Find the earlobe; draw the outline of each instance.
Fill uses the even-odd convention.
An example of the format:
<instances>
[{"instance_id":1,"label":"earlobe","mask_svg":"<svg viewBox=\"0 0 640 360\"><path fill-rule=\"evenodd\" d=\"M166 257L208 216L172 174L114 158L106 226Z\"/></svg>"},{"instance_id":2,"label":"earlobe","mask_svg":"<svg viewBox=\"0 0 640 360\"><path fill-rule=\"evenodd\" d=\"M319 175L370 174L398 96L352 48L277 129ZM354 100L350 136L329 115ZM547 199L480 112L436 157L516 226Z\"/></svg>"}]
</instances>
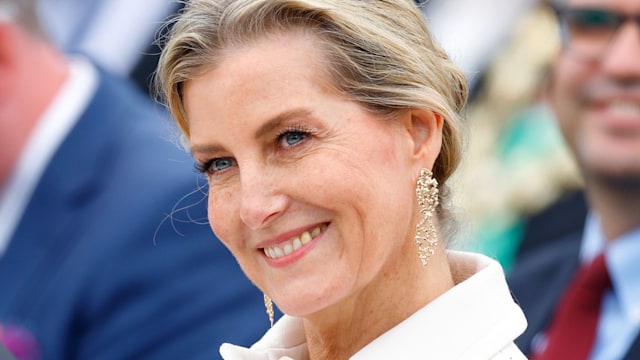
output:
<instances>
[{"instance_id":1,"label":"earlobe","mask_svg":"<svg viewBox=\"0 0 640 360\"><path fill-rule=\"evenodd\" d=\"M0 66L5 66L11 63L13 58L15 54L15 50L14 48L16 40L15 39L15 31L14 27L11 23L5 22L0 21Z\"/></svg>"},{"instance_id":2,"label":"earlobe","mask_svg":"<svg viewBox=\"0 0 640 360\"><path fill-rule=\"evenodd\" d=\"M0 99L4 99L6 95L12 91L15 72L15 68L17 59L16 41L16 32L15 27L12 23L0 21L0 80Z\"/></svg>"},{"instance_id":3,"label":"earlobe","mask_svg":"<svg viewBox=\"0 0 640 360\"><path fill-rule=\"evenodd\" d=\"M410 128L410 132L413 142L414 147L413 152L415 159L422 163L421 167L426 167L431 168L440 152L442 141L442 131L444 119L441 114L435 112L430 110L419 109L415 109L410 112L411 121Z\"/></svg>"},{"instance_id":4,"label":"earlobe","mask_svg":"<svg viewBox=\"0 0 640 360\"><path fill-rule=\"evenodd\" d=\"M9 60L9 51L8 49L10 40L9 33L10 29L9 27L9 23L0 20L0 78L3 81L0 81L0 102L2 102L10 88L9 83L11 79L9 69L10 69Z\"/></svg>"}]
</instances>

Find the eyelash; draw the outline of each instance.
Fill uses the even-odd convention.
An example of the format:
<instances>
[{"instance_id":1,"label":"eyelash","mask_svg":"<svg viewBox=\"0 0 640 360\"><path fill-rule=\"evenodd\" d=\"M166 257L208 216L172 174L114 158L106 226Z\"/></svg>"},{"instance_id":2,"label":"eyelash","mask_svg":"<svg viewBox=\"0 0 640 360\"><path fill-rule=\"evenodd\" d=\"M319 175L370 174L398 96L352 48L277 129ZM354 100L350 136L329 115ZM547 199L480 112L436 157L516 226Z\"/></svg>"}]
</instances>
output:
<instances>
[{"instance_id":1,"label":"eyelash","mask_svg":"<svg viewBox=\"0 0 640 360\"><path fill-rule=\"evenodd\" d=\"M311 131L307 127L300 125L293 125L295 126L288 127L279 132L275 139L275 146L282 146L282 142L287 135L294 134L298 134L303 136L303 139L296 143L283 148L286 150L296 146L305 140L311 135Z\"/></svg>"},{"instance_id":2,"label":"eyelash","mask_svg":"<svg viewBox=\"0 0 640 360\"><path fill-rule=\"evenodd\" d=\"M278 147L283 147L286 151L290 148L295 147L307 139L311 132L308 128L300 125L295 125L284 129L278 133L274 140L274 144ZM204 174L212 174L217 171L211 169L211 167L215 161L225 158L214 158L201 163L195 163L194 168L197 173ZM282 142L286 136L292 134L298 134L304 136L300 141L288 146L282 146Z\"/></svg>"},{"instance_id":3,"label":"eyelash","mask_svg":"<svg viewBox=\"0 0 640 360\"><path fill-rule=\"evenodd\" d=\"M210 159L212 160L208 160L202 164L197 162L195 163L194 164L194 169L197 173L202 174L203 174L207 173L212 164L215 159Z\"/></svg>"}]
</instances>

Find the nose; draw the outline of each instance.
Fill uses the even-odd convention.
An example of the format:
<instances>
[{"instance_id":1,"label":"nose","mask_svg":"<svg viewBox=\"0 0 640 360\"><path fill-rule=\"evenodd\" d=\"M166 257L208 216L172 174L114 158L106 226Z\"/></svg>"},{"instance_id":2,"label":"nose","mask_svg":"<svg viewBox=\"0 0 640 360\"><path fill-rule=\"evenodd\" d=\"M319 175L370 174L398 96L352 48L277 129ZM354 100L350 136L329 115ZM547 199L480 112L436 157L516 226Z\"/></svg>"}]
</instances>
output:
<instances>
[{"instance_id":1,"label":"nose","mask_svg":"<svg viewBox=\"0 0 640 360\"><path fill-rule=\"evenodd\" d=\"M603 71L610 76L622 80L630 80L640 81L640 24L634 22L628 21L621 27L604 55L602 62Z\"/></svg>"},{"instance_id":2,"label":"nose","mask_svg":"<svg viewBox=\"0 0 640 360\"><path fill-rule=\"evenodd\" d=\"M267 227L275 221L286 209L288 205L288 198L281 190L282 181L279 181L272 171L246 170L241 172L240 190L241 194L240 218L250 229L255 230Z\"/></svg>"}]
</instances>

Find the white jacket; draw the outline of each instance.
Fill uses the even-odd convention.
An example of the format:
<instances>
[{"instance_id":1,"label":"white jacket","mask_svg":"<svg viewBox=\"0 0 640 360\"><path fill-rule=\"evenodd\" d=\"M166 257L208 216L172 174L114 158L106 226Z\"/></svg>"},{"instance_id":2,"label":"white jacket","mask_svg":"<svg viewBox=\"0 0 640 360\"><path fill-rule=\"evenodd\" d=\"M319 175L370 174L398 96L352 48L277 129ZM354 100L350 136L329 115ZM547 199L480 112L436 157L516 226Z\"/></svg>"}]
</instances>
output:
<instances>
[{"instance_id":1,"label":"white jacket","mask_svg":"<svg viewBox=\"0 0 640 360\"><path fill-rule=\"evenodd\" d=\"M527 359L512 341L524 331L527 324L523 313L512 299L501 267L497 262L483 255L470 253L449 251L448 258L457 285L367 345L349 359L354 360L391 359L415 360L430 359L445 360L449 359L470 360ZM256 343L249 349L229 344L222 344L220 352L224 360L305 360L309 358L306 345L302 319L285 315Z\"/></svg>"}]
</instances>

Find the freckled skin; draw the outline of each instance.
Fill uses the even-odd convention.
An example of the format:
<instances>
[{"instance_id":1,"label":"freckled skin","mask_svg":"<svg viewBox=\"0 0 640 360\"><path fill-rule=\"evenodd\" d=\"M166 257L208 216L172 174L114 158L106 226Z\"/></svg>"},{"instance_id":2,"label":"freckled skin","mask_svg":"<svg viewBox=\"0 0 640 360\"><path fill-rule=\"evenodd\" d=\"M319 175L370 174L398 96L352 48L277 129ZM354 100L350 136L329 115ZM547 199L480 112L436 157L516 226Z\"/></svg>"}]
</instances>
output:
<instances>
[{"instance_id":1,"label":"freckled skin","mask_svg":"<svg viewBox=\"0 0 640 360\"><path fill-rule=\"evenodd\" d=\"M262 39L242 48L227 50L226 57L216 68L185 85L185 103L191 135L190 142L194 156L200 162L223 158L233 159L233 165L210 175L209 217L212 228L234 255L247 275L257 286L270 295L282 310L291 315L306 316L376 293L376 298L403 296L407 299L424 295L419 290L426 281L412 240L416 214L414 182L420 167L415 155L415 145L406 127L411 118L405 114L404 121L384 119L365 110L362 106L330 90L324 77L322 57L311 35L283 34ZM322 223L330 224L325 233L302 258L284 267L271 267L256 244L290 230ZM262 135L256 136L262 126L273 118L292 109L304 109L308 114L287 119ZM277 134L291 127L307 129L309 136L287 148ZM432 164L440 147L441 128L433 131L434 145L430 155Z\"/></svg>"},{"instance_id":2,"label":"freckled skin","mask_svg":"<svg viewBox=\"0 0 640 360\"><path fill-rule=\"evenodd\" d=\"M209 206L211 226L234 254L252 281L273 296L278 305L289 313L301 315L313 312L352 293L371 281L385 264L398 254L412 217L411 176L409 162L401 157L403 135L397 122L383 120L367 112L359 106L319 86L317 64L302 65L312 61L308 53L315 52L309 39L297 39L301 48L295 48L290 40L271 46L268 42L235 52L217 69L190 83L186 90L186 103L190 121L191 144L219 142L225 150L222 156L233 156L239 165L212 179ZM288 267L275 269L265 263L261 252L254 248L257 242L294 228L324 222L332 222L324 237L306 257ZM312 137L291 150L276 149L273 145L273 136L256 141L253 133L269 116L294 107L303 107L312 111L312 117L291 120L295 124L301 123L313 131ZM382 227L376 223L381 219L389 219L388 226ZM256 63L254 59L277 59ZM281 59L285 52L291 59Z\"/></svg>"}]
</instances>

